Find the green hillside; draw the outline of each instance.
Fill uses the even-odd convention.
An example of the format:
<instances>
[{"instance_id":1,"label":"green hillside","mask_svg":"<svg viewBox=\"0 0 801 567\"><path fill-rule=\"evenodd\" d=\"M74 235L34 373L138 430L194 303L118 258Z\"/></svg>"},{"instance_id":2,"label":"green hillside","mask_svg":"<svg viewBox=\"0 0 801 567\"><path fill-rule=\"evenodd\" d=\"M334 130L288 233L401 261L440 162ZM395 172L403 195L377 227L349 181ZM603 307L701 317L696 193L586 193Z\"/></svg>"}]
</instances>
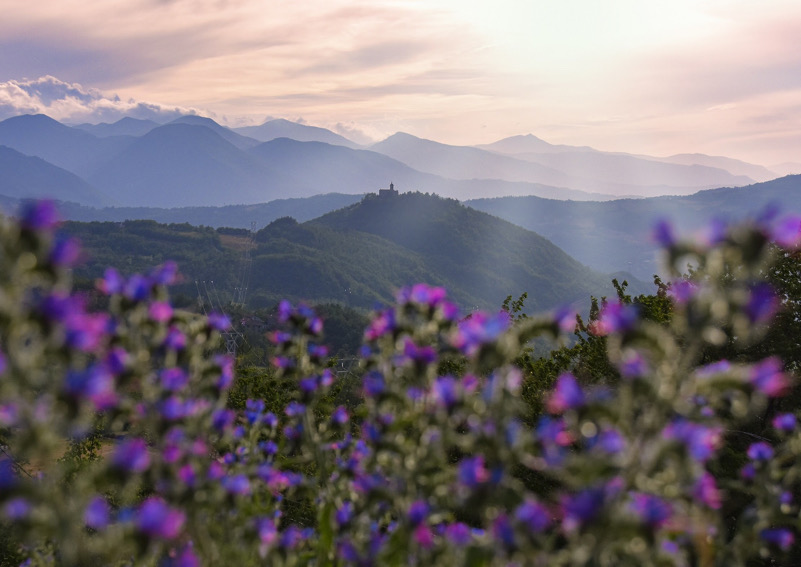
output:
<instances>
[{"instance_id":1,"label":"green hillside","mask_svg":"<svg viewBox=\"0 0 801 567\"><path fill-rule=\"evenodd\" d=\"M611 293L610 277L598 274L581 265L544 238L499 219L461 205L456 201L418 193L384 197L369 195L359 203L302 224L288 217L276 220L254 235L248 302L249 308L266 308L283 298L319 303L330 302L366 309L390 302L398 288L420 282L447 287L450 297L465 310L498 308L507 296L529 292L528 309L545 310L564 303L578 302L583 306L590 294ZM244 250L249 240L249 232L242 229L195 227L188 224L163 225L152 221L128 221L120 223L66 223L64 230L82 239L87 252L87 262L76 270L76 276L88 283L101 275L105 266L115 266L124 273L143 272L168 259L177 261L184 279L176 291L186 303L197 296L197 286L210 281L224 302L231 297L237 285Z\"/></svg>"}]
</instances>

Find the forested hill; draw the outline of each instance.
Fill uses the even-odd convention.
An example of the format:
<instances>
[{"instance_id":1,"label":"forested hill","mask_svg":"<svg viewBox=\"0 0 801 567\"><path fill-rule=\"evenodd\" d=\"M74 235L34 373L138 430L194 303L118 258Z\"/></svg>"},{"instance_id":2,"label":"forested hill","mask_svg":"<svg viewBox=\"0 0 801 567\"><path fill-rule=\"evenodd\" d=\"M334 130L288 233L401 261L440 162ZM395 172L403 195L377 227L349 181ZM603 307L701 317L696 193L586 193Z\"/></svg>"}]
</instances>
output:
<instances>
[{"instance_id":1,"label":"forested hill","mask_svg":"<svg viewBox=\"0 0 801 567\"><path fill-rule=\"evenodd\" d=\"M441 283L453 289L469 290L472 296L481 299L480 305L496 305L507 294L529 292L529 308L546 309L558 304L585 299L590 295L611 289L609 277L592 271L572 258L544 237L487 214L467 207L454 200L421 193L404 194L368 195L361 202L323 216L308 223L346 231L358 231L379 236L420 256L429 272L441 279Z\"/></svg>"},{"instance_id":2,"label":"forested hill","mask_svg":"<svg viewBox=\"0 0 801 567\"><path fill-rule=\"evenodd\" d=\"M387 197L367 196L361 203L302 224L288 217L273 222L255 235L247 305L254 308L267 307L284 298L314 302L338 302L352 307L371 308L378 304L390 302L399 287L419 282L445 286L451 298L464 309L497 309L507 295L529 294L528 311L543 310L574 301L584 308L590 294L613 294L610 277L587 269L542 237L484 213L467 208L456 201L422 194L406 194ZM126 272L143 271L170 258L178 262L185 282L175 291L189 300L196 294L195 281L213 281L218 294L230 297L236 286L243 248L249 240L249 232L239 229L214 229L187 225L164 225L149 221L131 221L120 223L65 223L64 231L83 239L89 260L75 272L77 277L87 280L99 277L107 264Z\"/></svg>"}]
</instances>

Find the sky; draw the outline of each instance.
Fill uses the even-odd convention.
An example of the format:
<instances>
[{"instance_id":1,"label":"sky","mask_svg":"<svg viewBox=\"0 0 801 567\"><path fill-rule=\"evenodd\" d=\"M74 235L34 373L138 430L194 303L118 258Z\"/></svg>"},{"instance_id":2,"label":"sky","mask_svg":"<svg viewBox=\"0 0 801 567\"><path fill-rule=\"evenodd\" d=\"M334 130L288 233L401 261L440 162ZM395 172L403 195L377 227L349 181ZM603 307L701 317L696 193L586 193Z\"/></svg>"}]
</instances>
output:
<instances>
[{"instance_id":1,"label":"sky","mask_svg":"<svg viewBox=\"0 0 801 567\"><path fill-rule=\"evenodd\" d=\"M0 0L0 118L37 111L67 122L111 122L124 115L165 119L180 112L196 112L231 126L258 124L270 118L284 118L331 129L364 144L400 131L454 145L486 144L508 136L531 133L553 144L587 145L603 150L663 156L679 153L723 155L765 165L801 161L801 2L795 0L475 0L119 0Z\"/></svg>"}]
</instances>

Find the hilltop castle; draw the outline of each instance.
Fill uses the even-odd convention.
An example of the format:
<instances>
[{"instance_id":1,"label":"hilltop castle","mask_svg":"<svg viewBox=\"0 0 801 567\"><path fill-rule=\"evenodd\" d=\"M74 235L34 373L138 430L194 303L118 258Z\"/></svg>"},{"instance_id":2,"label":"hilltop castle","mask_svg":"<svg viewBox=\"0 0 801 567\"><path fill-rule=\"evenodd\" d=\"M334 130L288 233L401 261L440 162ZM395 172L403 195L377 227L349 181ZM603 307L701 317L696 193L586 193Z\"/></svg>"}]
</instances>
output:
<instances>
[{"instance_id":1,"label":"hilltop castle","mask_svg":"<svg viewBox=\"0 0 801 567\"><path fill-rule=\"evenodd\" d=\"M394 189L394 184L391 182L389 186L389 189L379 189L378 193L379 197L387 197L396 196L398 195L398 191Z\"/></svg>"}]
</instances>

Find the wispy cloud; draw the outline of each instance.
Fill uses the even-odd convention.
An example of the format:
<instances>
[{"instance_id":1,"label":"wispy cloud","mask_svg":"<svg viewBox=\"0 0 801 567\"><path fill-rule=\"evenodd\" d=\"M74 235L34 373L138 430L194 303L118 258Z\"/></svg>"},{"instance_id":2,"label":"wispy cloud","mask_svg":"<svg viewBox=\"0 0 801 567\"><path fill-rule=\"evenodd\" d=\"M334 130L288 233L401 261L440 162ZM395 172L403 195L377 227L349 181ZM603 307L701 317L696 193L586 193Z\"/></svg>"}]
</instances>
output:
<instances>
[{"instance_id":1,"label":"wispy cloud","mask_svg":"<svg viewBox=\"0 0 801 567\"><path fill-rule=\"evenodd\" d=\"M86 88L76 83L68 83L51 76L46 76L33 80L13 80L0 83L0 119L21 114L46 114L56 119L68 122L113 122L125 116L160 121L167 121L183 114L196 114L195 109L163 106L159 104L131 100L123 100L115 95L109 96L94 88Z\"/></svg>"}]
</instances>

